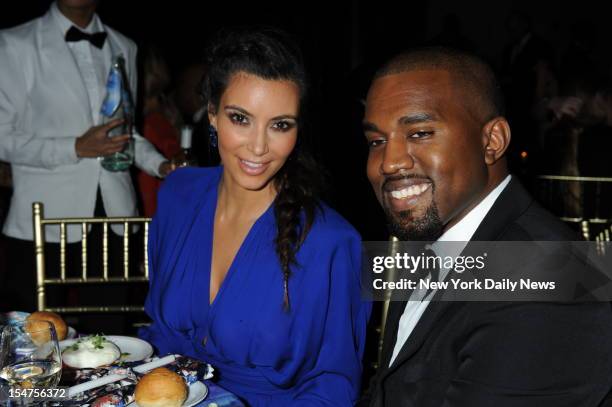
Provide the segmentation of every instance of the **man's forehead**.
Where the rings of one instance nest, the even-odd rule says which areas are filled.
[[[382,76],[374,81],[368,94],[366,106],[366,113],[374,113],[381,110],[387,112],[405,109],[410,107],[435,109],[444,101],[448,102],[453,100],[454,88],[451,75],[448,71],[440,69],[426,69],[421,70],[414,70]]]

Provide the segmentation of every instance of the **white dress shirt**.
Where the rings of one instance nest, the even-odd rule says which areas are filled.
[[[467,243],[472,237],[479,226],[499,196],[511,180],[511,176],[509,175],[492,190],[480,203],[469,212],[458,222],[444,233],[430,248],[438,255],[444,258],[448,256],[453,258],[461,254]],[[427,296],[425,290],[415,290],[412,294],[411,299],[407,303],[399,322],[397,337],[395,345],[389,365],[391,366],[430,303],[428,298],[432,298],[436,290],[432,290]],[[446,268],[441,268],[439,277],[440,281],[444,280],[450,269]],[[436,245],[437,242],[457,242],[457,244]]]
[[[89,103],[92,114],[92,120],[95,125],[100,124],[100,111],[103,100],[105,96],[105,86],[108,74],[110,70],[112,56],[108,41],[105,41],[104,46],[100,49],[96,47],[87,40],[72,42],[66,42],[77,64],[81,77],[89,98]],[[51,12],[64,37],[69,29],[75,24],[62,14],[55,2],[51,5]],[[97,14],[94,14],[92,20],[86,28],[74,27],[89,34],[100,32],[104,32],[104,27]]]
[[[66,43],[65,34],[72,25],[54,3],[43,16],[12,28],[0,30],[0,153],[0,159],[11,163],[14,185],[9,212],[2,232],[8,236],[24,240],[33,240],[32,217],[32,202],[44,203],[45,216],[51,218],[92,217],[99,188],[107,216],[135,216],[137,212],[137,197],[129,171],[111,172],[102,169],[99,159],[76,157],[75,140],[100,122],[100,107],[105,94],[105,84],[113,56],[122,54],[125,58],[127,77],[132,94],[136,94],[137,73],[136,68],[137,46],[133,41],[105,24],[95,15],[85,31],[106,32],[107,36],[104,46],[100,50],[86,41]],[[136,166],[152,175],[159,175],[160,164],[165,160],[150,142],[134,132],[134,157]],[[68,242],[81,240],[80,226],[68,227]],[[59,228],[48,227],[46,237],[47,242],[59,242]],[[114,227],[115,233],[121,233],[122,227]]]

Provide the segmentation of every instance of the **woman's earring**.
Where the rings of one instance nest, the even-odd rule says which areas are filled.
[[[217,131],[215,127],[211,125],[209,125],[209,141],[211,146],[216,148],[218,145],[218,138]]]

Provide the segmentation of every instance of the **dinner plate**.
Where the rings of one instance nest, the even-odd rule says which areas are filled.
[[[192,384],[188,387],[188,396],[184,403],[183,403],[182,407],[191,407],[195,406],[203,400],[205,399],[208,394],[208,389],[206,385],[201,381],[197,381]],[[129,407],[139,407],[135,401],[127,405]]]
[[[129,362],[134,362],[146,359],[153,355],[153,348],[149,343],[141,339],[133,337],[113,335],[105,335],[106,339],[118,346],[122,354],[126,354],[121,359],[122,361]],[[62,341],[59,344],[61,351],[75,343],[79,339],[75,338]]]
[[[67,334],[66,335],[66,339],[72,339],[76,337],[76,330],[70,326],[68,326]]]

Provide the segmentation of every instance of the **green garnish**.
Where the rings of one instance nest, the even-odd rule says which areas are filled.
[[[76,342],[66,348],[64,351],[77,351],[79,348],[79,344],[85,341],[90,340],[95,349],[104,349],[104,343],[108,341],[103,334],[97,334],[91,336],[83,337],[76,340]]]
[[[79,343],[78,341],[73,344],[65,349],[66,350],[73,351],[77,351],[79,348]]]
[[[104,343],[108,341],[106,339],[104,336],[96,334],[91,338],[92,344],[93,344],[95,349],[103,349],[104,347]]]

